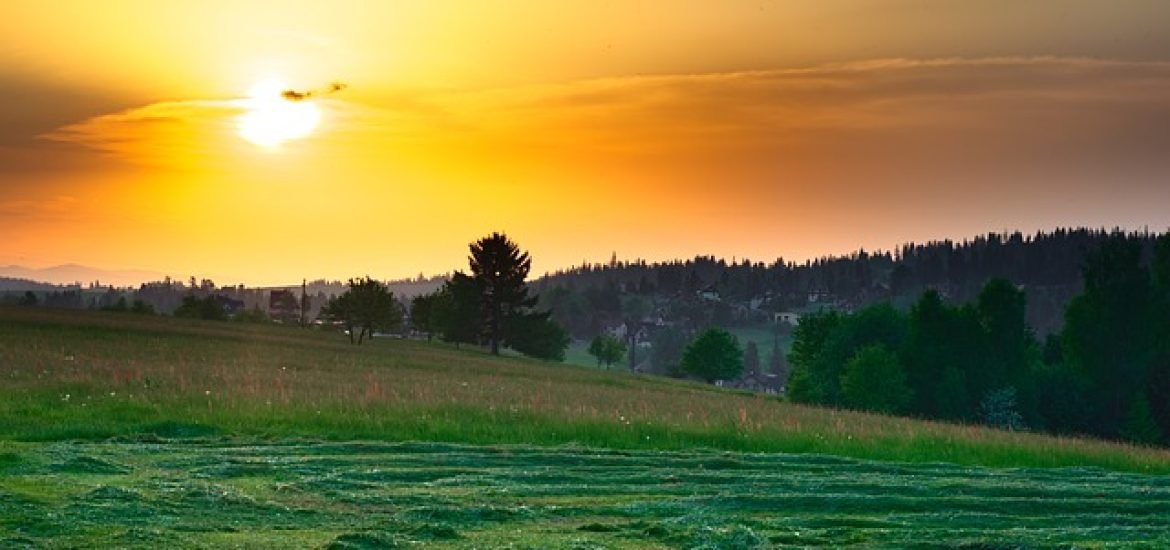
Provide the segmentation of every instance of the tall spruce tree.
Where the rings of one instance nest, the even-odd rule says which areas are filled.
[[[507,318],[520,313],[536,305],[537,298],[529,297],[525,281],[530,269],[531,261],[527,252],[522,252],[517,245],[501,233],[493,233],[489,236],[470,244],[470,269],[482,292],[482,316],[484,335],[489,343],[492,353],[498,355],[500,343],[506,339]]]

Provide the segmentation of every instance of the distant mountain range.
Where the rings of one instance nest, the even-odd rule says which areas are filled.
[[[0,277],[9,279],[0,284],[1,290],[43,290],[49,285],[71,285],[79,282],[84,288],[96,280],[102,286],[137,287],[143,282],[163,279],[165,275],[158,272],[143,270],[111,270],[95,268],[76,264],[64,264],[45,268],[30,268],[16,265],[0,266]]]

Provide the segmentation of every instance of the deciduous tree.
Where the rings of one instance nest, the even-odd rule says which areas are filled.
[[[708,329],[688,344],[683,353],[681,365],[684,370],[709,382],[734,379],[743,372],[743,352],[736,337],[723,329]]]

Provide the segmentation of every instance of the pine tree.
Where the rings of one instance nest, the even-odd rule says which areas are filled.
[[[529,297],[525,281],[530,269],[531,261],[527,252],[523,252],[505,234],[494,233],[489,236],[470,244],[470,269],[482,292],[481,297],[483,329],[493,354],[498,355],[500,344],[505,338],[507,318],[534,306],[536,302],[536,297]]]

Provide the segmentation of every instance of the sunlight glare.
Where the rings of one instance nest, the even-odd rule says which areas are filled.
[[[268,79],[258,83],[249,90],[248,97],[243,103],[247,110],[239,119],[239,135],[247,141],[266,148],[275,148],[286,141],[307,137],[320,122],[321,114],[317,106],[309,100],[293,101],[285,99],[281,93],[288,88],[278,80]]]

